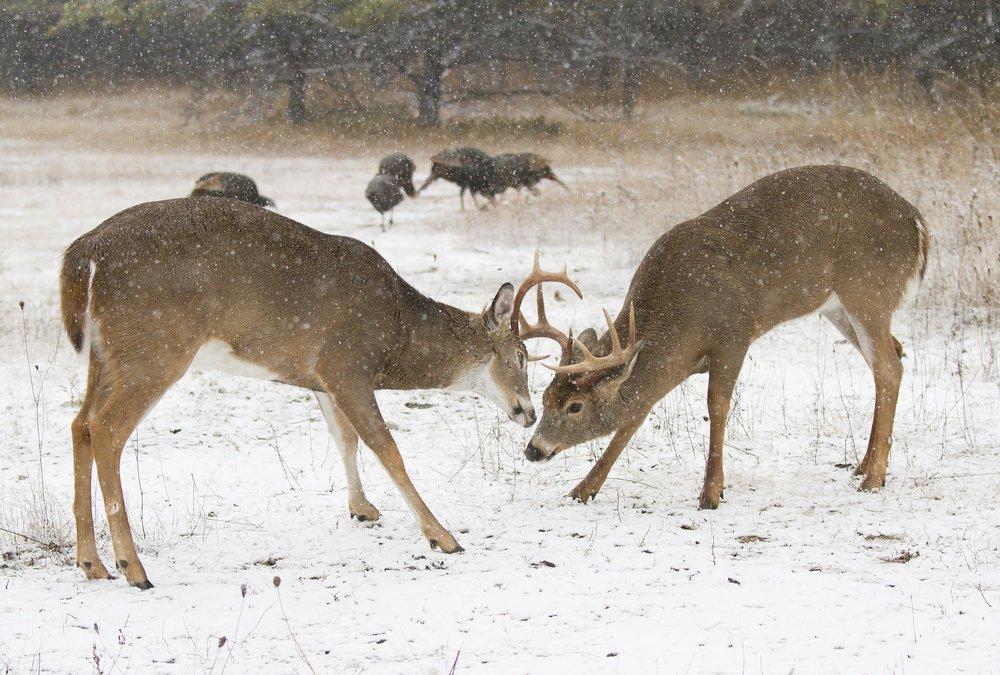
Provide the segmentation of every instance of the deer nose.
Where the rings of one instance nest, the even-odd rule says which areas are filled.
[[[526,411],[520,403],[517,403],[513,408],[511,412],[511,419],[517,421],[527,428],[533,425],[537,419],[533,408]]]
[[[529,442],[524,452],[525,457],[530,461],[534,462],[545,461],[549,459],[549,455],[546,455],[543,450],[534,445],[533,442]]]

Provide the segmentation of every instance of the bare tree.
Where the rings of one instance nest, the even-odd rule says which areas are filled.
[[[420,0],[412,2],[387,5],[376,1],[363,2],[348,14],[351,24],[360,32],[365,59],[390,64],[414,93],[417,104],[417,122],[422,126],[434,126],[439,123],[442,106],[448,101],[500,93],[519,93],[515,91],[476,90],[457,82],[450,88],[446,87],[446,78],[457,69],[477,64],[524,59],[524,44],[515,39],[533,26],[524,20],[525,3],[515,0]]]

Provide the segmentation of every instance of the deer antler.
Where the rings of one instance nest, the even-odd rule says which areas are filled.
[[[620,338],[614,323],[607,311],[603,310],[611,341],[611,352],[605,356],[595,357],[581,341],[574,339],[572,341],[582,353],[583,359],[576,363],[566,365],[550,366],[546,364],[541,364],[559,374],[571,374],[592,373],[623,365],[628,364],[642,346],[642,342],[637,342],[635,320],[634,303],[630,303],[629,312],[629,341],[626,347],[622,348]]]
[[[544,298],[541,284],[545,282],[556,282],[565,284],[575,292],[579,298],[583,297],[582,292],[575,282],[569,279],[565,265],[561,273],[545,272],[540,268],[539,253],[536,249],[532,271],[522,283],[515,296],[511,324],[511,330],[523,340],[535,338],[547,338],[557,341],[565,353],[567,349],[571,349],[571,338],[550,324],[545,313]],[[526,294],[533,286],[536,287],[536,296],[537,318],[536,323],[530,325],[521,312],[521,305]]]

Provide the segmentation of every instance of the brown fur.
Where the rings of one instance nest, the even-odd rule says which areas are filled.
[[[108,577],[94,546],[90,499],[91,466],[96,462],[118,564],[131,584],[145,588],[151,585],[136,554],[125,510],[118,468],[123,445],[142,416],[188,368],[200,348],[210,340],[223,341],[240,361],[266,368],[275,380],[315,391],[343,454],[349,476],[351,514],[361,519],[378,519],[378,512],[363,494],[354,457],[359,437],[374,451],[407,501],[428,541],[447,552],[462,550],[453,536],[440,525],[409,481],[399,452],[373,396],[376,389],[424,389],[454,386],[487,369],[495,385],[494,400],[523,425],[535,422],[527,387],[524,345],[509,328],[514,289],[506,283],[483,313],[466,312],[425,297],[401,278],[375,250],[355,239],[324,234],[276,214],[231,199],[189,198],[143,204],[123,211],[73,242],[65,253],[62,277],[62,307],[67,330],[77,350],[83,346],[82,328],[88,319],[91,325],[88,385],[81,410],[73,425],[79,564],[90,578]]]
[[[866,476],[861,489],[875,490],[883,486],[901,368],[898,343],[889,331],[892,314],[902,301],[907,283],[924,269],[930,239],[917,210],[885,184],[861,170],[837,166],[806,166],[779,172],[755,182],[702,215],[674,227],[653,244],[636,271],[615,324],[619,333],[626,335],[628,308],[634,304],[638,338],[644,344],[630,364],[601,373],[556,376],[545,392],[543,418],[526,453],[531,460],[546,459],[566,448],[612,432],[616,433],[602,459],[571,494],[583,502],[596,495],[619,453],[655,403],[690,375],[709,367],[710,450],[700,506],[715,509],[723,491],[722,448],[731,395],[748,346],[775,325],[819,310],[834,292],[843,306],[823,312],[863,354],[870,342],[870,362],[876,382],[876,407],[868,451],[858,471]],[[595,347],[603,353],[610,349],[610,336],[606,333]]]

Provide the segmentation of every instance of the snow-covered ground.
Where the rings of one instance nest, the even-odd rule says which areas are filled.
[[[15,671],[182,672],[269,671],[462,672],[995,672],[1000,662],[1000,381],[996,334],[989,326],[918,306],[899,313],[896,332],[908,352],[887,486],[880,494],[860,494],[848,468],[864,453],[872,408],[872,380],[861,358],[816,316],[784,326],[759,341],[750,352],[729,428],[725,500],[716,513],[696,510],[707,444],[704,375],[695,377],[663,401],[618,463],[596,502],[584,507],[565,497],[602,449],[600,442],[574,449],[545,465],[530,464],[521,453],[528,436],[483,399],[446,392],[381,393],[380,398],[415,483],[435,513],[467,549],[450,557],[428,549],[399,496],[370,453],[362,451],[362,474],[368,496],[384,515],[375,527],[349,520],[341,461],[311,394],[287,387],[215,374],[189,374],[153,409],[125,450],[123,479],[141,556],[156,588],[143,593],[118,580],[88,583],[73,565],[73,550],[46,545],[72,542],[70,424],[82,390],[85,369],[63,337],[57,311],[57,273],[60,251],[74,238],[127,205],[186,193],[195,177],[212,169],[245,170],[278,202],[278,211],[321,230],[354,236],[373,244],[407,279],[428,294],[470,309],[482,307],[501,282],[526,274],[537,238],[531,231],[547,202],[569,209],[601,177],[628,183],[623,167],[568,166],[560,171],[577,189],[568,195],[549,185],[535,203],[506,203],[503,216],[458,210],[457,189],[443,182],[398,210],[396,227],[384,233],[361,194],[376,158],[229,157],[72,151],[40,142],[0,141],[0,528],[0,666]],[[549,267],[567,261],[587,300],[550,302],[550,319],[580,328],[599,319],[601,305],[616,309],[646,241],[615,247],[599,237],[581,236],[542,249]],[[549,372],[534,365],[531,373],[537,406]],[[99,544],[110,565],[110,544],[99,508]]]

